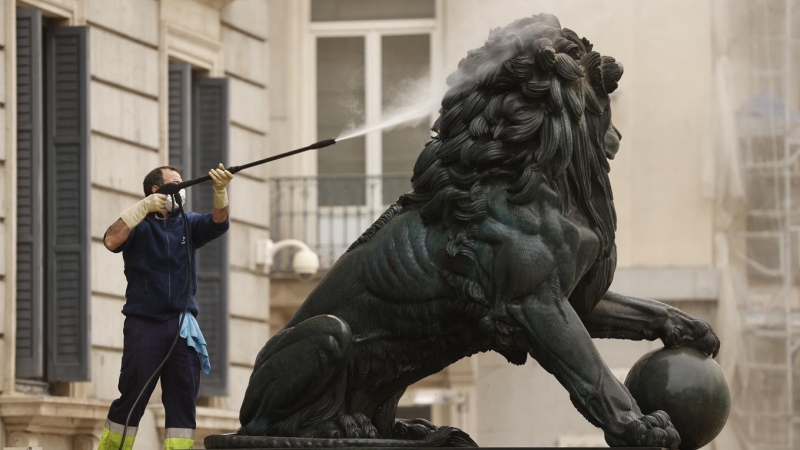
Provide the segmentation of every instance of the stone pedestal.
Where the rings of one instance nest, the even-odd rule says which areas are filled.
[[[0,412],[7,435],[6,445],[11,448],[69,448],[75,450],[94,450],[99,442],[99,432],[104,424],[110,402],[103,400],[42,395],[1,395],[0,400]]]
[[[364,450],[368,449],[383,450],[406,450],[410,449],[419,450],[438,450],[444,447],[334,447],[338,450]],[[479,447],[483,450],[498,450],[502,449],[517,450],[563,450],[565,447]],[[615,447],[614,450],[668,450],[664,448],[650,447]],[[608,447],[573,447],[569,450],[608,450]],[[265,447],[259,447],[241,448],[237,447],[235,448],[225,449],[219,448],[219,450],[265,450]],[[279,447],[272,447],[276,449]]]
[[[205,440],[205,448],[219,450],[255,450],[297,448],[335,448],[339,450],[363,450],[368,449],[391,450],[413,450],[452,448],[475,448],[473,447],[429,447],[415,446],[408,441],[396,441],[396,445],[390,440],[373,440],[373,445],[359,445],[354,442],[358,439],[345,439],[333,443],[326,439],[317,439],[318,443],[303,442],[306,445],[292,445],[289,441],[284,445],[276,445],[274,437],[240,436],[231,434],[208,436]],[[497,449],[530,450],[556,450],[556,447],[479,447],[483,449]],[[659,447],[616,447],[615,450],[667,450]],[[571,450],[607,450],[609,447],[575,447]]]

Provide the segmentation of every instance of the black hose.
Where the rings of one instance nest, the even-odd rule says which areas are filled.
[[[189,231],[188,221],[183,207],[183,203],[180,196],[177,192],[173,194],[173,203],[178,205],[179,211],[183,220],[184,232],[188,244],[187,249],[187,259],[189,266],[189,275],[187,286],[187,293],[181,317],[178,326],[178,330],[166,355],[162,361],[144,385],[139,393],[126,418],[120,443],[119,450],[122,450],[125,442],[127,431],[131,416],[147,387],[159,373],[171,355],[180,337],[180,333],[187,311],[192,289],[192,277],[193,271],[191,251],[192,248],[191,235]]]

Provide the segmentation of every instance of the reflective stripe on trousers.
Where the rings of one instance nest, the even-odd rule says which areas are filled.
[[[188,449],[190,450],[194,448],[194,440],[195,430],[188,428],[167,428],[165,431],[164,450],[184,450]]]
[[[122,434],[124,429],[124,425],[118,424],[109,420],[106,420],[104,428],[102,431],[101,438],[99,443],[98,450],[119,450],[120,445],[122,438]],[[138,428],[139,427],[128,427],[126,435],[125,444],[122,450],[132,450]]]

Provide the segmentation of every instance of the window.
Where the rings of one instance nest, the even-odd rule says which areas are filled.
[[[346,129],[365,124],[366,128],[377,125],[396,111],[409,106],[409,96],[414,96],[421,99],[431,92],[435,21],[435,1],[390,1],[359,3],[359,9],[349,0],[331,1],[313,1],[311,7],[313,46],[316,77],[316,130],[318,139],[335,138]],[[381,211],[411,187],[409,181],[417,157],[430,135],[430,119],[419,122],[410,122],[388,131],[377,129],[358,137],[338,142],[334,150],[317,152],[318,206],[365,206]]]
[[[220,162],[228,161],[228,84],[226,79],[200,77],[187,63],[170,63],[169,69],[169,163],[181,171],[185,180],[203,176]],[[226,234],[204,246],[196,255],[198,286],[196,298],[200,311],[198,322],[206,339],[210,356],[214,364],[214,370],[208,375],[201,375],[200,395],[206,397],[227,395],[228,337],[228,239]],[[211,195],[189,195],[189,208],[201,213],[210,212],[214,206]]]
[[[89,216],[89,116],[88,29],[84,27],[59,27],[43,26],[40,10],[19,8],[17,14],[17,275],[16,378],[46,382],[89,381],[89,247],[90,243]]]
[[[439,106],[433,80],[442,81],[436,62],[441,59],[439,0],[384,0],[373,2],[362,2],[347,0],[303,0],[300,9],[308,13],[297,76],[302,78],[298,83],[298,138],[303,142],[337,137],[356,127],[370,131],[350,139],[340,139],[336,146],[301,156],[303,177],[274,177],[271,229],[274,236],[299,238],[309,243],[320,256],[324,268],[332,264],[387,207],[410,189],[410,180],[417,157],[431,135],[430,127]],[[395,118],[413,108],[417,120],[404,122],[391,129],[380,129],[381,123]]]
[[[365,122],[365,38],[361,36],[355,37],[341,37],[319,38],[317,42],[317,132],[320,139],[335,137],[349,126],[353,126]],[[355,204],[362,205],[366,203],[366,192],[363,177],[366,170],[366,136],[362,136],[339,142],[335,152],[318,152],[318,174],[324,176],[319,181],[319,205],[324,206],[333,206],[343,204]],[[351,177],[347,175],[363,175],[360,177]]]
[[[412,92],[418,95],[421,90],[429,90],[431,74],[431,38],[429,34],[403,35],[383,36],[381,40],[381,79],[381,96],[382,112],[387,113],[403,105],[407,93]],[[382,199],[383,204],[390,204],[397,200],[398,196],[409,189],[409,179],[418,156],[431,134],[430,129],[431,124],[427,119],[415,124],[408,124],[402,127],[382,131],[381,148],[381,173],[383,174]]]

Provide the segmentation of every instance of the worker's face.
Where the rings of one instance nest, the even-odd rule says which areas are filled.
[[[179,173],[168,169],[162,169],[162,174],[163,184],[167,184],[173,182],[177,182],[179,183],[183,181]],[[152,186],[151,190],[154,194],[161,186]]]
[[[182,179],[179,173],[168,169],[162,169],[162,174],[163,184],[167,184],[173,182],[182,182]],[[168,210],[162,209],[160,213],[163,217],[167,217],[171,214]],[[161,187],[159,186],[152,186],[151,190],[154,193]]]

